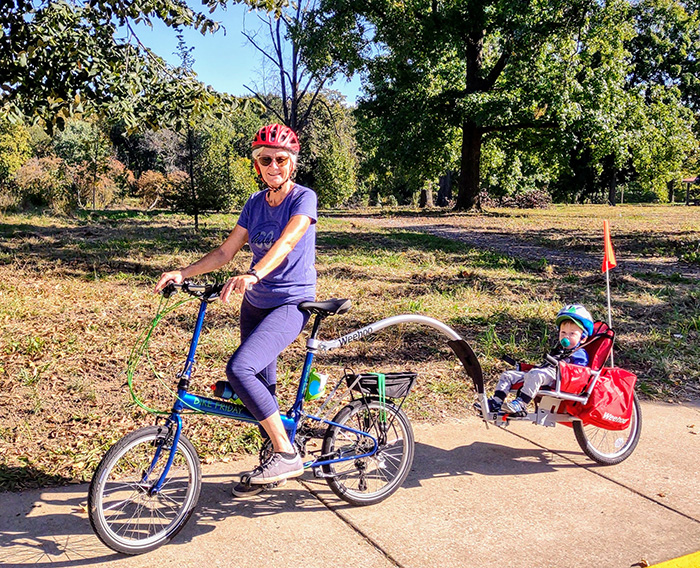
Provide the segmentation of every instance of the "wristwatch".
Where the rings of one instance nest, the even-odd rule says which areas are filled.
[[[260,282],[261,279],[257,273],[258,272],[254,269],[252,268],[245,273],[256,277],[257,281],[256,280],[256,284]]]

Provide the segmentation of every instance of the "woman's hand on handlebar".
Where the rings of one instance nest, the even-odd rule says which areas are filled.
[[[168,283],[172,282],[176,284],[181,284],[184,280],[184,278],[181,271],[177,270],[163,273],[160,278],[155,288],[155,293],[159,293],[166,287]]]
[[[228,303],[231,295],[234,292],[241,295],[244,294],[247,289],[258,282],[258,280],[256,276],[249,274],[245,274],[241,275],[235,276],[228,280],[224,286],[220,295],[221,302]]]

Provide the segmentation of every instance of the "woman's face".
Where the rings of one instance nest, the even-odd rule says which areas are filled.
[[[294,166],[290,155],[287,151],[271,148],[264,148],[257,157],[256,160],[263,179],[267,185],[274,188],[279,187],[289,179],[293,171]]]

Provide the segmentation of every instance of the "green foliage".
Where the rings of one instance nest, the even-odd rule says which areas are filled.
[[[199,170],[200,174],[199,186],[202,193],[212,196],[219,205],[215,210],[228,210],[241,207],[252,193],[258,189],[252,162],[249,158],[238,156],[233,149],[234,143],[239,137],[237,132],[224,122],[211,124],[203,133]]]
[[[84,3],[73,0],[18,0],[4,7],[0,40],[0,66],[3,70],[3,83],[0,87],[0,107],[15,121],[27,116],[41,121],[49,131],[63,128],[68,118],[92,111],[114,122],[122,122],[129,131],[162,126],[183,129],[182,107],[199,116],[219,116],[237,107],[237,99],[217,93],[191,76],[180,77],[161,59],[128,36],[117,35],[117,27],[132,21],[149,23],[158,18],[171,27],[192,26],[204,33],[215,32],[219,26],[207,16],[190,8],[185,1],[167,0],[143,4],[113,0],[100,0]],[[269,9],[280,9],[277,0],[248,0],[249,5]],[[206,0],[201,4],[212,11],[226,0]]]
[[[258,187],[250,158],[239,157],[234,150],[234,145],[239,135],[226,120],[204,124],[199,128],[189,130],[185,139],[184,154],[181,158],[182,176],[180,180],[169,184],[169,189],[164,196],[165,203],[177,211],[182,211],[194,216],[204,212],[225,211],[241,206]]]
[[[677,178],[698,144],[693,132],[697,123],[690,109],[697,108],[698,14],[696,4],[659,0],[631,4],[622,0],[594,3],[549,2],[545,5],[487,0],[436,3],[422,0],[408,4],[386,0],[360,5],[349,0],[323,0],[309,29],[308,48],[317,65],[347,73],[362,70],[366,96],[359,104],[358,115],[364,178],[372,187],[372,195],[390,191],[405,201],[426,182],[449,170],[461,170],[458,209],[473,205],[481,184],[499,197],[545,189],[563,200],[597,198],[618,187],[664,200],[667,182]]]
[[[687,2],[676,0],[644,0],[631,4],[631,10],[637,33],[630,41],[629,50],[632,57],[632,66],[633,72],[629,78],[630,83],[636,86],[671,85],[679,88],[681,103],[697,112],[700,107],[700,32],[700,6],[695,2]]]
[[[331,143],[319,151],[315,172],[314,188],[318,196],[320,207],[336,207],[344,204],[347,200],[356,190],[356,183],[355,172],[356,164],[353,153],[346,147],[342,147],[342,143],[332,138]]]
[[[94,120],[89,121],[83,120],[68,120],[64,130],[55,134],[53,138],[53,147],[56,155],[72,165],[76,165],[85,162],[92,164],[104,163],[107,157],[111,154],[112,148],[111,142],[98,122]]]
[[[8,121],[0,119],[0,191],[6,191],[11,180],[15,174],[20,168],[31,156],[30,136],[26,127],[22,124],[10,124]]]
[[[110,140],[105,131],[104,124],[94,119],[88,120],[68,120],[64,130],[55,134],[53,138],[54,153],[69,166],[69,174],[73,182],[75,199],[78,206],[90,205],[93,209],[105,207],[116,197],[122,197],[126,195],[134,182],[133,175],[120,161],[113,157],[114,150]]]
[[[336,207],[344,204],[356,191],[358,162],[355,138],[355,122],[350,111],[344,104],[344,98],[339,93],[332,91],[323,91],[319,96],[320,103],[313,107],[308,120],[308,125],[302,143],[297,179],[303,185],[309,186],[317,193],[320,207]]]

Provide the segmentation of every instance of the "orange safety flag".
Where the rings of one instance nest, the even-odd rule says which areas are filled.
[[[613,268],[617,265],[615,254],[611,242],[609,222],[606,219],[604,222],[604,257],[602,265],[602,272],[604,273]]]

